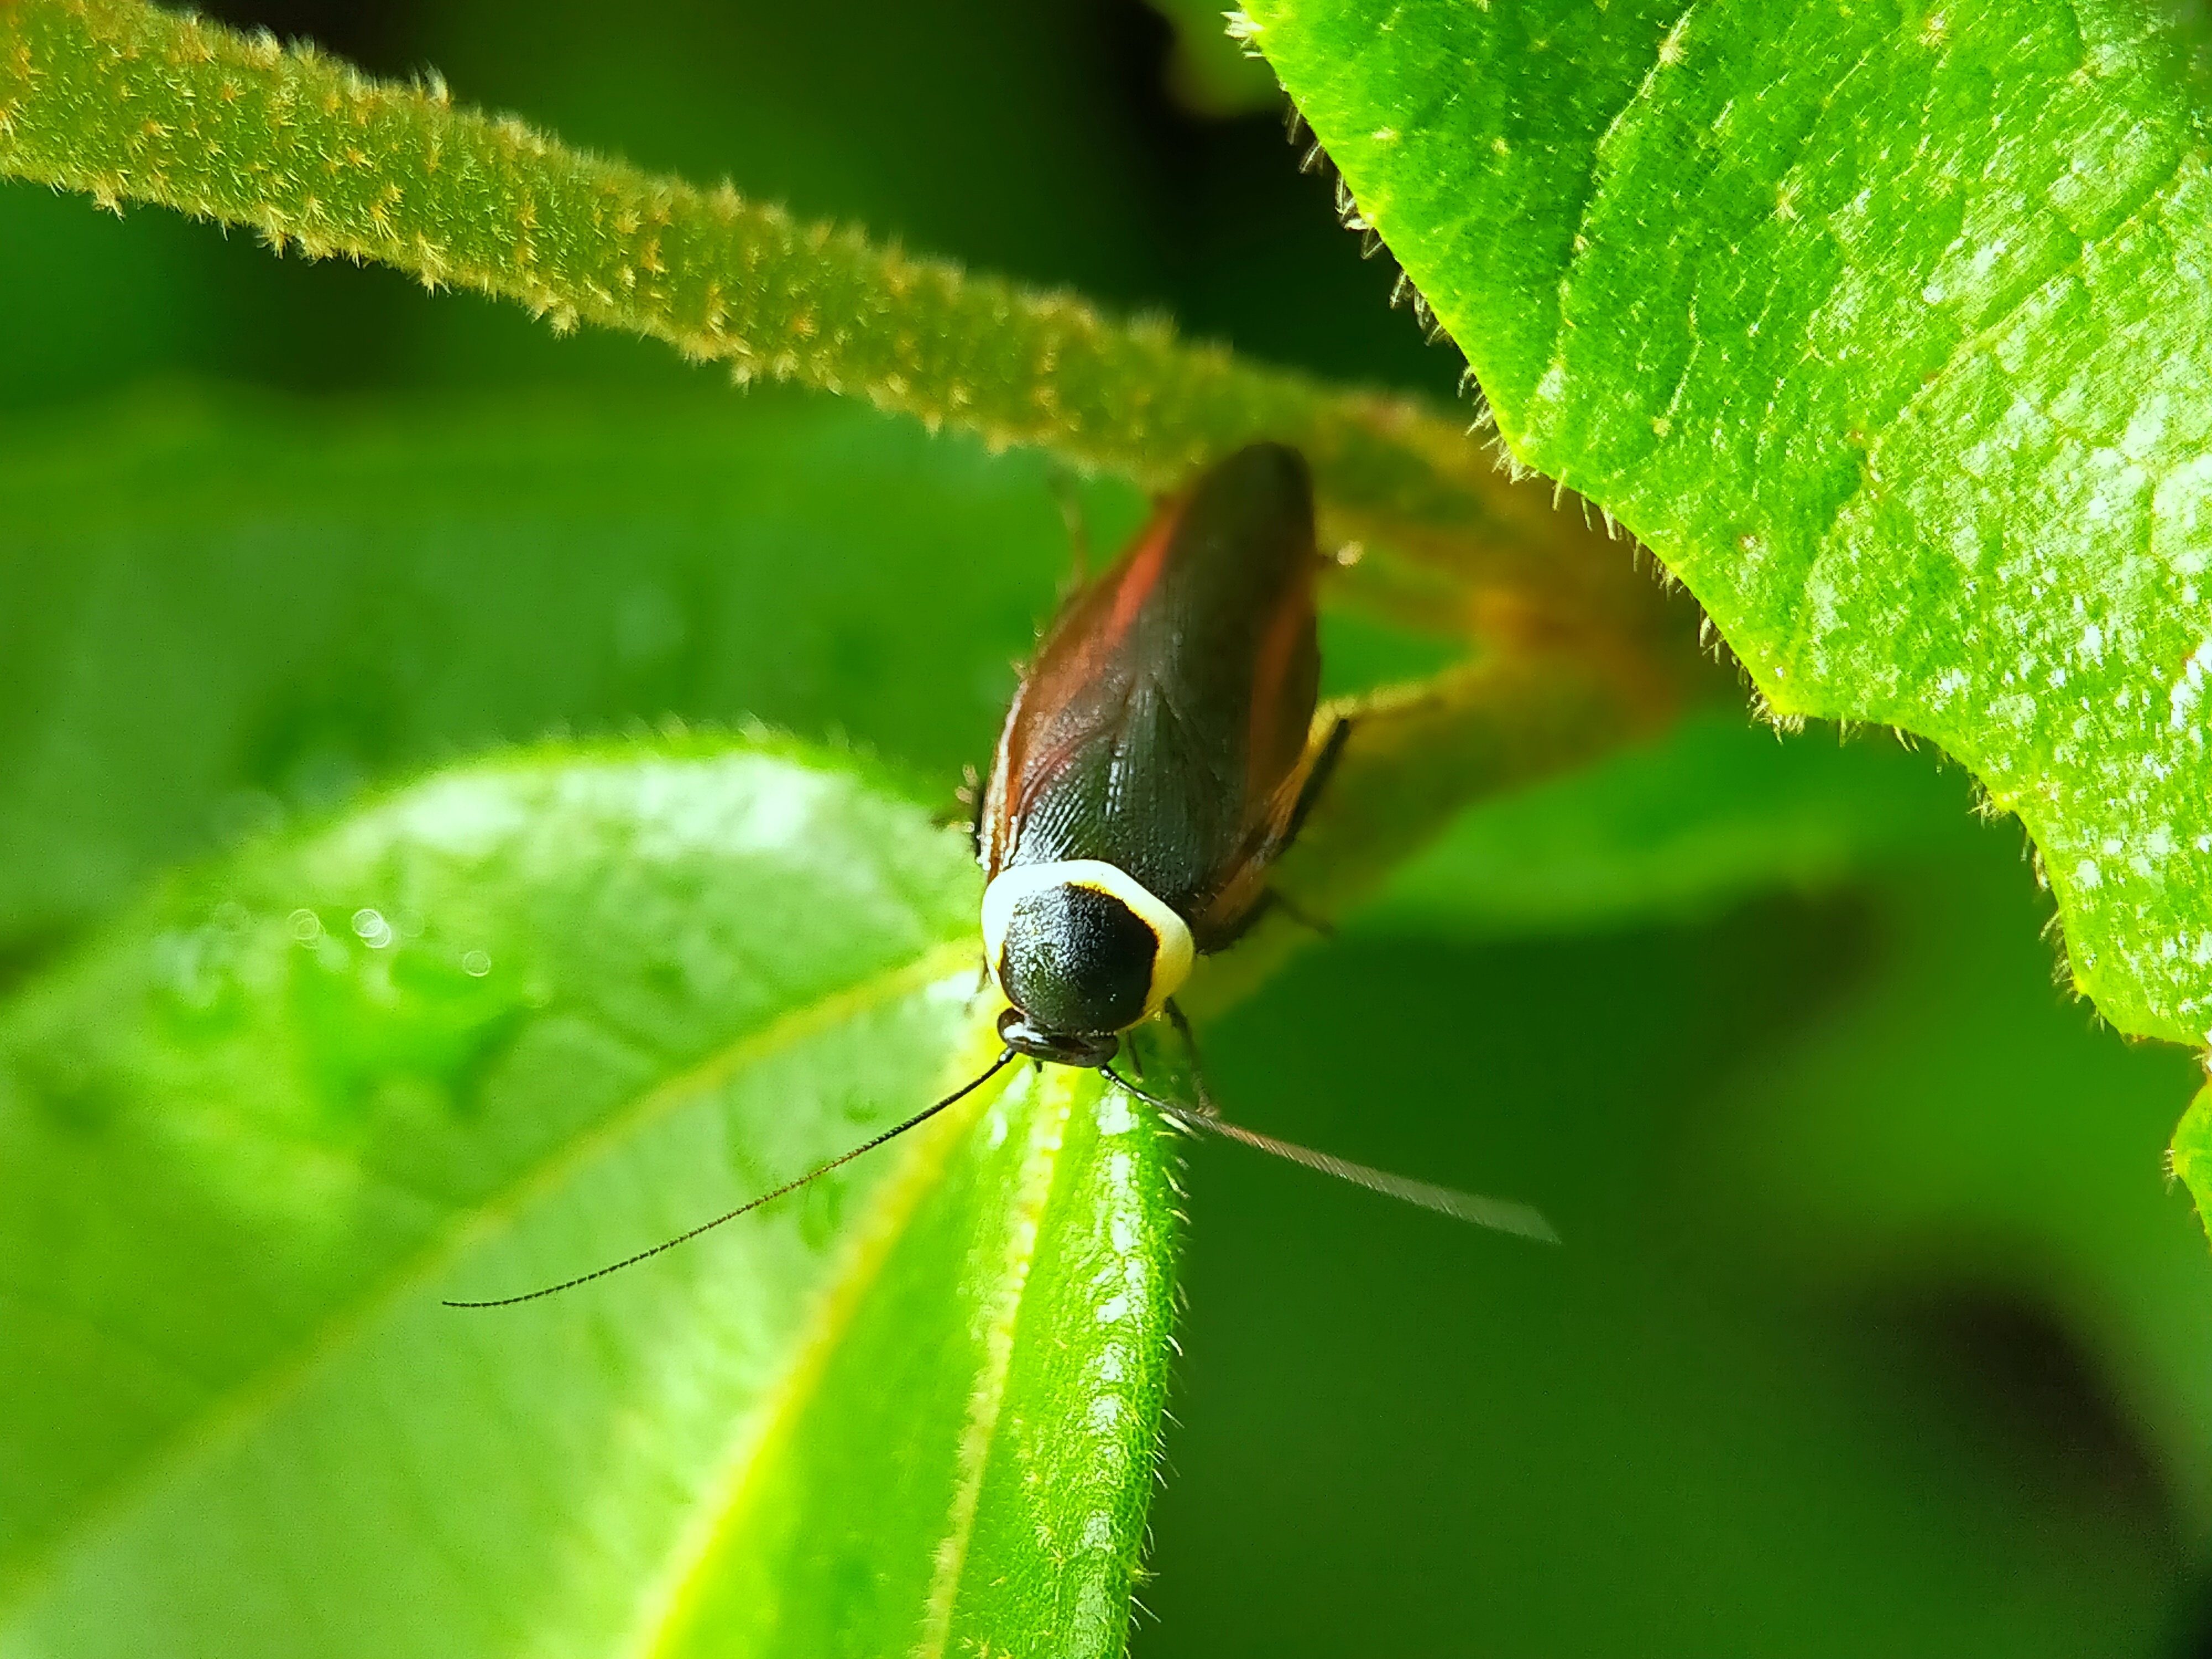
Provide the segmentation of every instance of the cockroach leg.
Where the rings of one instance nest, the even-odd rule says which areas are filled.
[[[983,827],[986,793],[979,774],[972,764],[963,765],[963,787],[956,795],[969,809],[969,828],[972,854],[980,861],[982,856]]]
[[[1296,838],[1306,817],[1335,769],[1352,730],[1352,720],[1340,716],[1335,723],[1308,773],[1281,837],[1285,846]]]
[[[1055,466],[1049,474],[1049,483],[1065,526],[1070,546],[1072,568],[1063,598],[1083,588],[1088,582],[1091,561],[1091,544],[1084,506],[1073,473]]]
[[[1265,896],[1289,919],[1324,938],[1334,938],[1337,932],[1335,926],[1328,921],[1314,915],[1279,890],[1270,889]]]
[[[1198,1098],[1198,1109],[1206,1116],[1218,1118],[1220,1115],[1206,1086],[1203,1065],[1197,1040],[1190,1023],[1176,1001],[1171,997],[1164,1005],[1164,1011],[1186,1046],[1189,1055],[1192,1082]]]

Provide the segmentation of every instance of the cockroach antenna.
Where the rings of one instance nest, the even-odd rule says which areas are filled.
[[[981,1087],[1015,1060],[1015,1051],[1009,1047],[981,1073],[948,1095],[898,1124],[785,1184],[664,1242],[581,1275],[515,1296],[486,1300],[445,1300],[443,1305],[450,1308],[478,1310],[510,1306],[548,1297],[602,1279],[674,1249],[790,1193],[914,1129]]]
[[[1524,1204],[1480,1195],[1402,1176],[1262,1133],[1228,1121],[1209,1104],[1195,1108],[1143,1090],[1109,1064],[1102,1068],[1105,1075],[1132,1095],[1149,1103],[1177,1125],[1193,1132],[1216,1135],[1377,1193],[1474,1224],[1547,1243],[1559,1243],[1559,1235],[1540,1212]]]

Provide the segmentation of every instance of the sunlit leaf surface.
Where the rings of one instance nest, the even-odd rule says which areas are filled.
[[[526,1291],[654,1243],[836,1154],[974,1074],[994,1054],[972,941],[977,880],[963,841],[848,761],[785,744],[696,740],[538,751],[447,773],[173,884],[15,999],[0,1030],[0,1651],[10,1655],[851,1654],[1118,1651],[1149,1488],[1170,1303],[1169,1158],[1154,1122],[1088,1073],[1010,1072],[944,1118],[757,1215],[612,1279],[517,1308],[460,1312],[440,1302]]]
[[[396,400],[347,409],[206,395],[150,397],[8,428],[0,477],[9,509],[0,560],[0,953],[98,915],[153,869],[300,809],[325,808],[366,785],[495,743],[743,719],[861,742],[942,788],[947,805],[962,763],[986,758],[1022,656],[1069,564],[1068,536],[1042,457],[1001,456],[825,399],[709,392],[705,398],[509,395],[465,403]],[[1100,483],[1079,493],[1095,537],[1111,547],[1143,508],[1138,491]]]
[[[1995,0],[1949,7],[1555,0],[1251,0],[1258,40],[1376,228],[1467,353],[1516,455],[1607,507],[1688,582],[1777,712],[1885,721],[1937,739],[2027,823],[2063,908],[2074,975],[2124,1030],[2201,1043],[2212,1026],[2212,593],[2203,584],[2212,546],[2212,192],[2190,26],[2139,0]]]

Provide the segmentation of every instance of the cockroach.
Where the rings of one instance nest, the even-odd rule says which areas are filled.
[[[1401,1177],[1260,1133],[1225,1120],[1206,1095],[1188,1023],[1174,1000],[1200,957],[1228,949],[1279,900],[1267,878],[1330,776],[1352,730],[1343,719],[1315,733],[1320,667],[1315,599],[1317,553],[1310,474],[1295,448],[1261,442],[1237,451],[1161,506],[1115,566],[1064,605],[1013,696],[971,824],[975,849],[987,878],[981,916],[986,974],[1008,1003],[996,1021],[1003,1051],[981,1074],[911,1117],[776,1189],[633,1257],[523,1296],[450,1306],[501,1306],[566,1290],[650,1258],[785,1194],[927,1121],[1020,1060],[1097,1069],[1184,1127],[1222,1136],[1461,1219],[1548,1240],[1553,1232],[1535,1210]],[[1197,1104],[1146,1091],[1114,1066],[1131,1030],[1163,1014],[1191,1048]]]
[[[975,850],[988,880],[981,914],[988,970],[1010,1004],[997,1026],[1008,1050],[1042,1061],[1103,1068],[1116,1056],[1123,1033],[1165,1009],[1199,957],[1232,945],[1274,902],[1266,878],[1333,769],[1351,728],[1339,720],[1318,743],[1310,741],[1320,676],[1313,586],[1317,568],[1310,484],[1302,457],[1284,445],[1256,444],[1237,453],[1161,509],[1110,571],[1071,600],[1045,638],[1011,706],[975,818]]]

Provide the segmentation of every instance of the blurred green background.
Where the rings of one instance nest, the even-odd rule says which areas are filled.
[[[2212,1262],[2159,1153],[2195,1078],[2186,1055],[2123,1045],[2060,992],[2020,830],[1974,820],[1963,775],[1883,739],[1775,738],[1729,708],[1697,717],[1661,747],[1470,816],[1370,910],[1210,1033],[1215,1089],[1252,1122],[1367,1160],[1544,1203],[1571,1243],[1554,1253],[1469,1232],[1212,1145],[1193,1152],[1184,1349],[1134,1651],[1147,1657],[1381,1652],[1547,1656],[2179,1655],[2212,1652]],[[963,762],[979,762],[1066,560],[1053,471],[810,398],[733,392],[656,347],[606,336],[556,339],[514,309],[422,291],[390,272],[274,258],[246,236],[15,186],[0,201],[0,989],[53,958],[161,867],[390,778],[507,739],[746,717],[866,744],[948,803]],[[1385,305],[1394,272],[1334,226],[1327,181],[1299,173],[1276,111],[1207,40],[1186,46],[1139,0],[803,8],[681,0],[226,4],[215,15],[311,39],[384,75],[441,69],[461,100],[520,112],[569,139],[1092,298],[1324,374],[1450,395],[1460,362]],[[1442,646],[1333,618],[1329,672],[1340,686],[1435,661]],[[1142,503],[1109,483],[1084,487],[1095,535],[1125,531]]]

